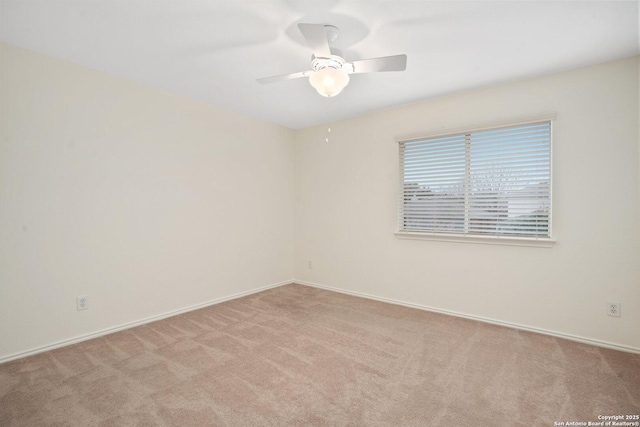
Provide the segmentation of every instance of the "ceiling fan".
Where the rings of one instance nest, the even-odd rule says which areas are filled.
[[[309,82],[322,96],[331,97],[338,95],[348,83],[350,74],[389,71],[402,71],[406,69],[407,56],[403,54],[391,56],[367,59],[350,62],[345,62],[342,53],[337,49],[329,47],[331,43],[338,39],[340,33],[337,27],[330,25],[299,23],[298,27],[313,52],[311,64],[311,70],[257,79],[259,83],[265,84],[305,77],[309,77]]]

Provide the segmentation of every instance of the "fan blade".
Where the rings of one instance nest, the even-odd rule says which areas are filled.
[[[352,64],[354,69],[353,73],[383,72],[390,71],[404,71],[406,68],[407,55],[399,55],[376,58],[354,61]]]
[[[256,81],[262,84],[266,84],[300,78],[309,76],[313,71],[302,71],[304,72],[299,72],[281,75],[263,78],[256,79]]]
[[[298,27],[304,37],[311,48],[315,57],[326,58],[331,58],[331,53],[326,33],[323,24],[311,24],[299,23]]]

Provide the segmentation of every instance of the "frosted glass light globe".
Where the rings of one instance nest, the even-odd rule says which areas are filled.
[[[326,67],[319,70],[314,73],[309,77],[309,81],[312,87],[314,87],[320,95],[327,97],[337,96],[349,82],[349,75],[343,70],[330,67]]]

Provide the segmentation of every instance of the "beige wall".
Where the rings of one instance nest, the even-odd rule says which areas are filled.
[[[1,44],[0,62],[0,358],[199,304],[293,279],[293,237],[293,131],[28,51]],[[90,310],[76,312],[77,295],[89,295]]]
[[[330,144],[324,144],[324,125],[297,132],[295,159],[295,277],[300,281],[496,321],[631,349],[640,349],[640,306],[638,200],[638,60],[634,58],[431,100],[332,124]],[[394,236],[397,220],[398,153],[394,138],[439,130],[521,119],[556,112],[554,127],[553,205],[553,229],[557,244],[552,248],[514,247],[449,242],[400,240]],[[622,318],[606,316],[606,301],[622,302]],[[314,268],[307,268],[308,259],[313,261]]]
[[[179,310],[295,279],[308,283],[585,339],[629,349],[640,349],[639,208],[638,59],[625,60],[423,102],[332,124],[331,143],[324,144],[325,126],[293,131],[4,44],[0,53],[0,359]],[[553,249],[402,240],[395,238],[398,167],[396,137],[445,129],[519,119],[556,112],[554,139],[554,234],[558,241]],[[622,301],[622,318],[605,316],[607,300]],[[88,294],[91,309],[77,313],[75,297]]]

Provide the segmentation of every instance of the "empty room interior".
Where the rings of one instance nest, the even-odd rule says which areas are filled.
[[[640,425],[640,13],[638,1],[509,2],[353,1],[224,1],[0,0],[0,426],[72,425],[357,426],[493,426]]]

